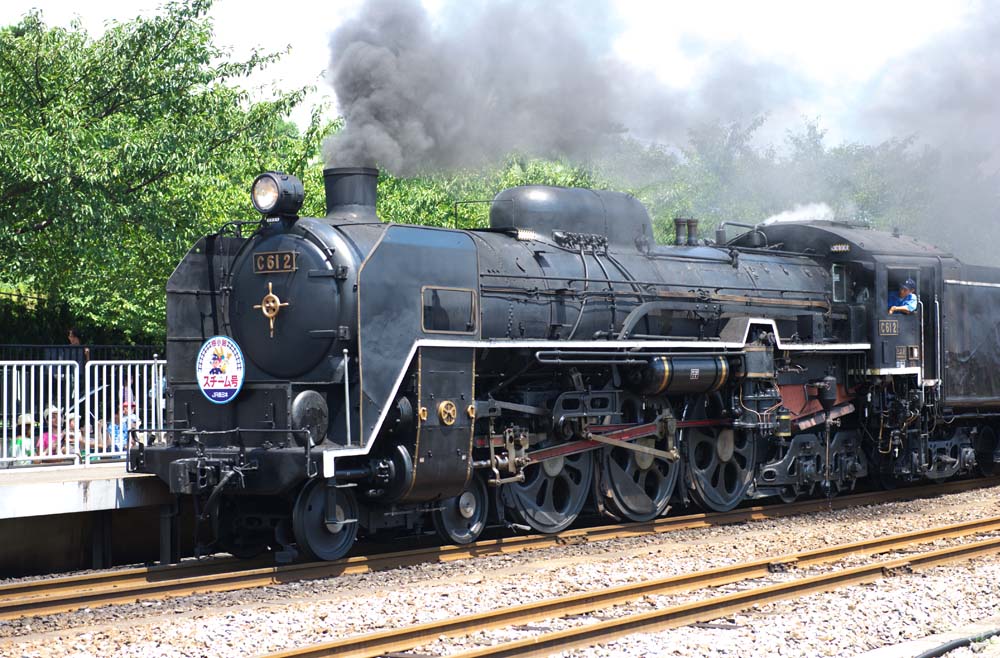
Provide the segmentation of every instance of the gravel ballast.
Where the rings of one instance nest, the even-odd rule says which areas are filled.
[[[351,635],[492,609],[578,592],[962,521],[1000,515],[1000,486],[935,498],[711,528],[562,546],[554,548],[233,592],[145,602],[0,623],[0,655],[34,657],[63,656],[203,656],[207,658],[254,655]],[[678,656],[778,655],[782,656],[849,655],[962,626],[997,614],[1000,609],[1000,567],[994,558],[958,564],[753,609],[714,624],[629,637],[605,646],[566,653],[574,656],[651,655]],[[551,621],[553,630],[564,623],[594,623],[586,618]],[[440,645],[453,651],[468,641]],[[665,605],[666,601],[644,601],[645,606]],[[532,624],[535,633],[551,624]]]

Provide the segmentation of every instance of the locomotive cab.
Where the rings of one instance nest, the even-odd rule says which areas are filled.
[[[831,221],[781,222],[761,227],[769,244],[779,244],[787,250],[811,254],[830,263],[832,284],[831,297],[835,334],[855,342],[868,342],[871,346],[866,371],[873,375],[916,375],[919,381],[939,379],[940,293],[941,263],[945,255],[931,246],[911,238],[872,229],[868,226]],[[913,314],[888,313],[890,298],[908,278],[916,282],[917,309]]]
[[[922,380],[939,378],[936,360],[938,349],[939,322],[938,317],[939,302],[935,283],[940,277],[936,266],[913,259],[894,257],[876,257],[876,288],[873,350],[871,368],[877,374],[916,374]],[[917,286],[913,293],[917,300],[917,309],[911,313],[889,313],[890,306],[901,286],[908,280],[915,282]]]

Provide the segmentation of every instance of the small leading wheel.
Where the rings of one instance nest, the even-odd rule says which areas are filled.
[[[503,501],[522,522],[538,532],[549,534],[563,531],[577,518],[590,493],[593,473],[593,461],[591,451],[572,455],[551,458],[537,464],[528,465],[525,469],[525,482],[505,484],[501,489]]]
[[[486,486],[481,477],[473,474],[466,490],[461,495],[441,501],[441,507],[432,513],[433,522],[437,533],[443,541],[458,544],[467,544],[475,541],[485,528],[489,506]]]
[[[321,479],[314,479],[306,484],[300,493],[293,508],[292,521],[294,535],[299,549],[309,558],[327,561],[337,560],[345,555],[353,545],[358,531],[358,507],[353,492],[348,488],[336,488],[328,493],[326,482]],[[328,523],[326,509],[328,499],[333,499],[334,510]]]
[[[688,484],[692,499],[703,508],[713,511],[722,512],[732,510],[742,501],[752,483],[756,466],[756,443],[750,434],[729,427],[706,425],[707,426],[684,428],[682,437]],[[716,409],[708,396],[697,396],[687,402],[683,420],[708,420],[720,417],[721,409]]]

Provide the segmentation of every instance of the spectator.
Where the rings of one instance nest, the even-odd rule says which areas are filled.
[[[111,449],[116,452],[121,452],[127,450],[129,443],[129,438],[128,433],[130,429],[138,429],[141,425],[139,418],[133,411],[135,404],[128,402],[124,402],[119,412],[116,408],[114,422],[108,426],[108,435],[111,441]]]
[[[46,431],[41,434],[38,441],[38,447],[37,452],[38,456],[50,456],[59,454],[61,441],[61,418],[59,410],[54,407],[48,407],[43,413],[43,427]]]
[[[78,384],[82,388],[85,378],[84,374],[86,365],[90,359],[90,355],[89,348],[82,345],[83,335],[77,327],[70,327],[67,331],[67,338],[70,346],[66,351],[69,353],[65,356],[68,360],[76,362],[77,366],[76,372],[73,376]]]
[[[80,349],[74,351],[72,360],[78,361],[81,370],[90,359],[89,347],[82,346],[82,335],[76,327],[69,327],[67,336],[69,344]]]
[[[34,439],[33,435],[34,421],[30,414],[25,413],[19,416],[14,427],[14,432],[6,451],[3,456],[13,461],[0,462],[0,468],[31,464],[30,459],[18,459],[20,458],[31,457],[34,453]]]
[[[25,413],[18,417],[15,436],[9,456],[16,458],[29,458],[33,456],[35,452],[34,427],[35,423],[31,414]],[[22,465],[28,465],[31,463],[30,459],[21,459],[12,463],[17,466]]]
[[[83,450],[83,437],[77,426],[78,424],[78,418],[76,413],[71,413],[66,416],[67,428],[62,441],[63,451],[67,453],[75,453]]]
[[[96,431],[92,431],[91,424],[86,420],[78,431],[79,438],[78,451],[85,462],[91,462],[99,458],[101,452],[106,452],[107,436],[107,429],[103,421],[98,421]],[[71,429],[76,426],[75,422],[71,427]]]

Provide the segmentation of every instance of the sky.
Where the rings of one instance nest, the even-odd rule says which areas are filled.
[[[696,82],[712,65],[720,52],[742,53],[758,61],[773,62],[800,75],[810,89],[776,111],[777,119],[818,118],[832,141],[881,139],[880,128],[858,125],[856,109],[876,77],[888,64],[918,50],[968,18],[975,6],[969,2],[925,2],[910,0],[846,0],[819,2],[796,0],[723,1],[719,0],[681,1],[611,0],[594,3],[583,0],[564,3],[582,13],[602,13],[590,19],[589,25],[606,24],[613,37],[606,45],[610,54],[656,78],[665,86],[681,89]],[[236,59],[256,48],[273,51],[291,48],[282,60],[249,82],[265,91],[272,85],[287,89],[307,85],[319,88],[310,101],[331,103],[331,115],[336,115],[336,99],[323,74],[328,65],[330,34],[358,11],[362,0],[275,3],[256,0],[217,0],[212,10],[217,44],[231,48]],[[98,35],[106,21],[156,12],[158,0],[104,0],[98,3],[61,0],[4,0],[0,5],[0,23],[11,24],[33,7],[40,8],[47,23],[65,25],[76,15],[94,36]],[[431,18],[444,14],[446,0],[422,1]],[[301,124],[308,120],[309,107],[304,107],[292,118]]]

